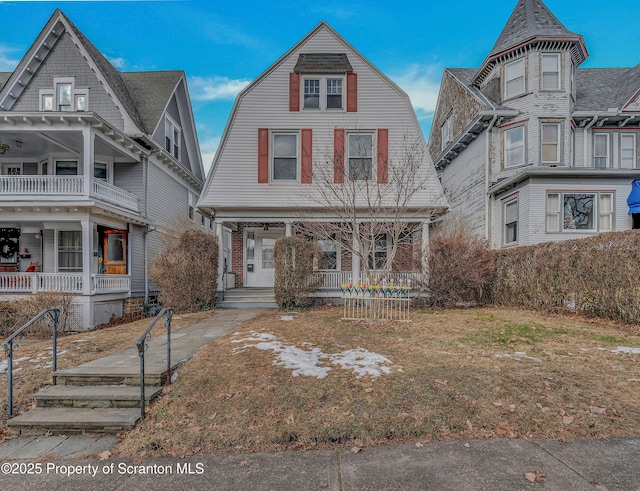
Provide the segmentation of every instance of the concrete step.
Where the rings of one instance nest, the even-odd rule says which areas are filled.
[[[256,302],[238,301],[225,301],[218,303],[217,307],[224,309],[242,309],[265,308],[270,308],[268,309],[278,308],[278,305],[274,301],[268,302],[269,301],[263,302],[254,301]]]
[[[86,366],[73,367],[66,369],[58,370],[53,373],[54,384],[60,386],[85,386],[89,385],[106,386],[122,385],[135,386],[140,386],[140,374],[138,369],[134,369],[130,367],[118,367],[106,369],[99,366],[92,367]],[[166,369],[166,363],[163,366],[164,371],[145,369],[145,386],[160,386],[164,384],[167,378]]]
[[[97,408],[93,409],[77,408],[35,408],[8,420],[7,424],[12,433],[24,436],[51,434],[58,435],[76,435],[80,434],[87,435],[114,434],[132,430],[140,418],[140,409],[122,408]]]
[[[42,408],[62,407],[77,408],[140,408],[140,386],[61,386],[55,385],[41,390],[33,395],[37,407]],[[147,404],[161,395],[163,387],[145,387],[145,399]]]
[[[219,301],[217,307],[222,308],[250,309],[252,308],[277,308],[274,292],[273,288],[238,288],[224,291],[224,300]]]

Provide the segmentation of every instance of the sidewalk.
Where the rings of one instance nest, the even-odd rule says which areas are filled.
[[[529,490],[640,490],[640,439],[580,440],[565,444],[554,441],[529,442],[524,440],[503,438],[486,440],[468,440],[423,445],[394,445],[365,448],[360,452],[320,450],[316,451],[244,454],[213,454],[196,456],[184,459],[160,458],[133,463],[116,459],[102,460],[46,460],[3,463],[0,487],[3,491],[16,490],[155,490],[394,490]],[[547,478],[540,482],[529,482],[524,475],[537,470]]]

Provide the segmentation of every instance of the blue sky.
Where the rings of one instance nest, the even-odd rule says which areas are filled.
[[[205,168],[209,167],[228,118],[237,92],[267,68],[322,20],[326,21],[367,58],[409,93],[427,139],[443,68],[448,67],[478,67],[491,49],[518,0],[395,1],[381,0],[324,0],[320,2],[264,1],[173,0],[163,1],[0,1],[0,71],[12,71],[56,8],[60,8],[117,68],[124,71],[183,69],[187,75]],[[590,55],[582,67],[629,67],[640,63],[640,0],[582,0],[578,2],[563,0],[546,0],[546,4],[568,29],[583,35]]]

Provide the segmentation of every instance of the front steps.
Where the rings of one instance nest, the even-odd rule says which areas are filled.
[[[273,288],[237,288],[224,291],[224,300],[219,299],[217,306],[220,308],[250,309],[255,308],[279,308],[275,301],[274,291]]]

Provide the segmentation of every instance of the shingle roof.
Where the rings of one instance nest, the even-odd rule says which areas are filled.
[[[131,72],[121,72],[120,74],[126,85],[129,93],[137,108],[139,114],[147,133],[151,134],[156,127],[177,84],[184,74],[180,69],[173,71]]]
[[[326,53],[301,53],[294,68],[294,72],[299,73],[349,73],[354,70],[349,62],[346,54]]]
[[[460,68],[447,68],[446,70],[449,72],[463,84],[468,91],[475,95],[478,100],[485,104],[485,108],[494,110],[511,109],[506,106],[501,105],[496,101],[480,90],[477,86],[473,85],[474,77],[478,69]]]
[[[621,108],[640,88],[640,64],[632,68],[600,68],[578,69],[576,73],[576,111],[605,111],[611,108]]]
[[[541,0],[519,0],[515,8],[502,31],[489,56],[490,57],[514,47],[526,41],[535,37],[545,36],[562,37],[570,37],[575,38],[581,36],[568,30],[555,16],[546,6]]]

